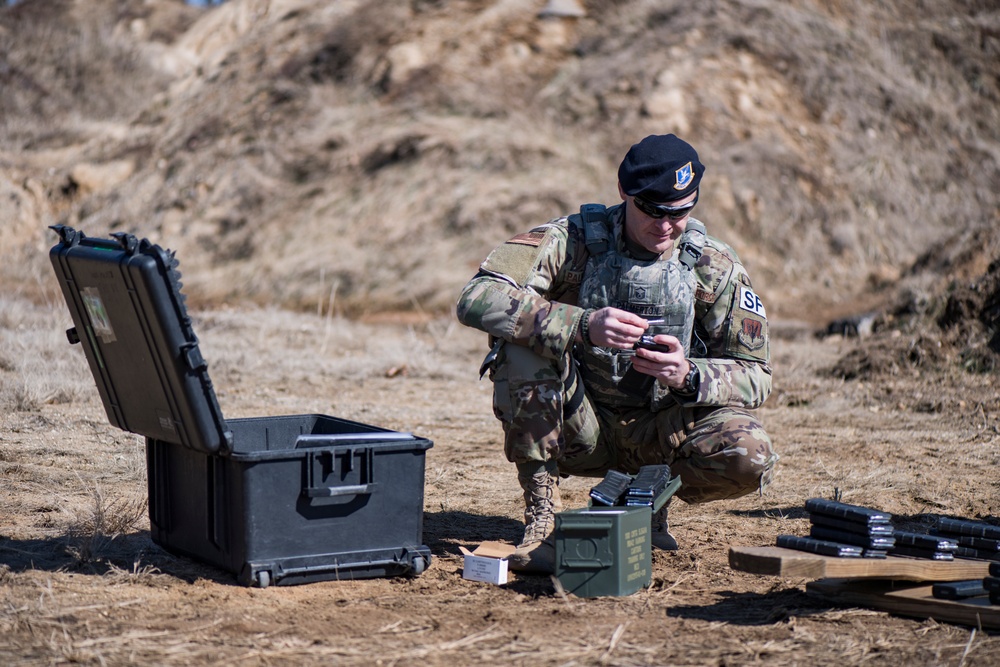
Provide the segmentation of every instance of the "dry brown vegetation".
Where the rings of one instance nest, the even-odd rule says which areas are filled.
[[[0,490],[0,656],[5,664],[678,664],[999,664],[1000,639],[988,632],[861,609],[839,609],[804,593],[804,582],[750,576],[727,567],[726,546],[771,544],[778,533],[805,533],[804,499],[835,494],[895,513],[904,527],[927,528],[939,514],[999,521],[1000,391],[996,385],[1000,328],[1000,11],[991,0],[588,2],[584,20],[538,20],[540,2],[468,0],[363,1],[235,0],[206,11],[169,0],[24,0],[0,11]],[[484,341],[449,314],[458,290],[496,241],[587,201],[615,202],[614,171],[628,145],[646,133],[670,131],[689,137],[708,165],[700,217],[746,261],[772,316],[775,391],[762,413],[782,458],[778,480],[762,497],[672,510],[681,552],[655,555],[652,587],[627,598],[584,600],[560,596],[545,577],[519,577],[503,589],[462,580],[458,545],[519,538],[519,497],[490,409],[490,385],[475,378]],[[71,325],[46,257],[55,223],[69,223],[94,236],[127,230],[177,250],[197,329],[226,417],[318,412],[418,433],[435,441],[427,456],[425,539],[436,560],[421,577],[246,590],[226,574],[164,552],[149,539],[142,439],[109,426],[82,354],[62,334]],[[569,506],[585,504],[589,480],[568,479],[564,491]]]

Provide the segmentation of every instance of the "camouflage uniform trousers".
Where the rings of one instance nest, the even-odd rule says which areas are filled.
[[[513,463],[556,461],[560,473],[602,478],[610,468],[633,474],[643,465],[670,464],[672,474],[681,476],[682,484],[676,496],[691,504],[739,497],[761,490],[770,483],[778,457],[772,450],[771,440],[758,419],[749,410],[732,407],[685,407],[676,405],[654,412],[646,408],[613,408],[594,403],[585,395],[580,374],[568,356],[560,361],[548,360],[519,345],[504,344],[493,369],[495,415],[501,421],[505,435],[505,455]]]

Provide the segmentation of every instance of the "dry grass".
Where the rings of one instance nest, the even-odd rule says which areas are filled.
[[[72,95],[45,98],[62,122],[31,125],[36,116],[13,109],[6,141],[19,148],[57,127],[69,132],[58,155],[31,150],[4,154],[13,195],[24,198],[36,190],[46,193],[36,214],[42,222],[67,221],[95,234],[131,230],[179,250],[194,303],[216,305],[238,299],[313,311],[335,295],[335,313],[349,316],[396,310],[446,312],[484,254],[504,236],[570,211],[583,201],[616,201],[613,173],[628,144],[649,132],[680,131],[697,145],[710,168],[702,203],[703,219],[745,257],[773,313],[852,307],[859,295],[894,282],[947,229],[997,226],[995,184],[1000,176],[996,8],[976,3],[937,3],[915,16],[906,3],[752,3],[718,0],[710,9],[635,1],[590,6],[591,19],[558,28],[536,21],[532,2],[466,2],[392,7],[373,4],[243,1],[224,3],[171,43],[132,32],[128,22],[162,4],[131,2],[107,14],[96,11],[85,21],[36,20],[19,32],[36,41],[79,33],[24,71],[58,90],[122,88],[123,94],[86,96],[120,105],[111,111],[80,105]],[[65,192],[67,174],[78,163],[101,165],[123,160],[134,166],[133,176],[94,191]],[[11,237],[45,246],[40,223]],[[172,71],[174,78],[159,96],[148,91]],[[12,53],[19,54],[18,30],[6,36]],[[92,47],[109,35],[109,49],[98,55]],[[53,72],[56,60],[73,65]],[[16,24],[9,10],[0,21]],[[139,59],[116,57],[135,50]]]
[[[99,486],[92,489],[92,504],[83,514],[70,524],[68,531],[70,542],[69,551],[79,564],[89,564],[113,559],[122,553],[119,545],[120,539],[136,530],[146,520],[147,501],[145,497],[124,497],[120,496],[106,497],[105,493]]]
[[[4,295],[0,300],[0,407],[21,412],[36,412],[44,405],[75,403],[92,397],[93,382],[81,348],[69,346],[64,330],[73,324],[64,304],[54,302],[40,311],[28,301]]]
[[[157,91],[163,87],[165,80],[151,64],[126,27],[129,16],[113,3],[99,0],[85,9],[65,0],[25,0],[3,11],[0,51],[5,54],[4,80],[6,93],[0,101],[0,115],[15,122],[5,124],[5,131],[0,134],[0,146],[8,149],[64,147],[87,137],[86,127],[94,120],[127,120]],[[38,118],[65,117],[69,122],[39,126]],[[122,20],[124,25],[116,27],[115,20]]]
[[[0,116],[0,283],[0,653],[7,664],[272,664],[809,665],[996,665],[998,637],[949,624],[833,607],[802,592],[804,582],[756,577],[727,568],[728,544],[770,544],[776,534],[805,532],[804,499],[829,496],[884,508],[916,528],[943,514],[996,519],[1000,396],[989,375],[962,372],[962,362],[988,367],[950,343],[966,330],[937,331],[929,316],[973,303],[1000,242],[995,184],[1000,181],[1000,33],[996,6],[983,0],[924,3],[918,17],[908,2],[649,2],[588,3],[590,18],[570,24],[539,23],[528,0],[403,3],[232,0],[206,13],[176,2],[26,0],[0,12]],[[462,580],[458,545],[519,538],[522,506],[490,407],[490,385],[475,378],[485,338],[456,325],[450,313],[459,290],[487,251],[504,237],[593,200],[615,203],[614,169],[628,145],[649,131],[690,137],[710,165],[700,215],[744,257],[775,321],[775,392],[762,414],[782,458],[777,481],[762,497],[670,510],[682,552],[654,555],[653,586],[628,598],[582,599],[559,595],[545,578],[520,577],[503,589]],[[109,427],[82,353],[62,337],[70,321],[46,258],[55,222],[68,222],[95,236],[127,229],[178,251],[198,331],[224,413],[230,417],[319,412],[425,435],[436,442],[426,457],[425,536],[435,561],[421,577],[257,589],[237,588],[228,574],[166,553],[151,543],[143,514],[146,486],[142,440]],[[811,336],[815,324],[889,303],[899,284],[921,317],[862,341]],[[81,187],[73,169],[123,165],[131,175]],[[563,486],[567,506],[585,505],[590,481],[570,478]],[[972,332],[981,351],[996,324]],[[858,358],[882,354],[882,364],[859,370]]]
[[[859,342],[835,337],[820,340],[794,326],[781,327],[775,341],[776,401],[762,412],[782,459],[777,480],[764,494],[722,504],[672,506],[672,526],[684,549],[676,554],[656,554],[651,588],[625,598],[582,599],[559,594],[545,577],[520,577],[504,588],[463,581],[457,548],[487,539],[516,540],[520,530],[520,491],[501,453],[499,430],[489,409],[489,385],[474,378],[483,345],[480,334],[437,320],[416,323],[354,322],[320,313],[228,309],[195,313],[196,326],[225,414],[236,417],[316,411],[427,435],[436,442],[426,458],[425,540],[435,554],[433,566],[420,577],[251,589],[235,586],[229,575],[161,551],[149,541],[143,510],[145,487],[141,441],[107,426],[98,401],[44,405],[36,412],[7,414],[0,446],[6,495],[0,496],[0,570],[0,651],[22,666],[74,660],[86,664],[275,664],[483,664],[528,662],[541,665],[766,664],[989,664],[998,638],[954,625],[898,618],[870,610],[838,609],[802,593],[803,581],[756,577],[727,568],[726,545],[771,544],[776,534],[803,534],[808,527],[802,504],[808,497],[840,497],[889,510],[910,527],[924,527],[938,514],[991,517],[994,480],[981,472],[997,467],[998,412],[967,419],[911,408],[929,384],[958,401],[996,391],[977,375],[915,375],[884,382],[831,381],[825,371]],[[583,506],[593,480],[570,478],[561,485],[566,506]],[[46,306],[24,305],[7,322],[52,322]],[[412,371],[389,378],[385,372],[406,349],[422,360]]]

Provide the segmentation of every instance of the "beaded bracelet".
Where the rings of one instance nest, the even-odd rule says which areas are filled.
[[[590,308],[585,310],[580,321],[580,331],[584,342],[591,346],[595,346],[590,336],[589,327],[590,329],[589,322],[590,317],[597,309]]]

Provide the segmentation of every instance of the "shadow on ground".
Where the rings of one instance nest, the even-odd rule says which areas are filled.
[[[711,605],[692,605],[671,607],[667,612],[668,616],[690,619],[730,623],[736,625],[768,625],[782,622],[792,617],[814,614],[830,610],[832,606],[802,592],[797,590],[786,590],[766,594],[726,591],[717,593],[725,598]]]
[[[71,572],[104,576],[120,573],[156,572],[175,577],[188,583],[204,578],[223,585],[240,585],[232,574],[194,559],[168,552],[152,541],[149,531],[136,532],[112,537],[98,535],[79,536],[62,535],[45,538],[20,540],[0,536],[0,569],[12,572],[36,570],[54,572]],[[459,544],[472,547],[484,541],[494,540],[515,543],[520,539],[523,526],[522,522],[499,516],[487,516],[455,511],[425,513],[423,538],[433,555],[459,554]]]
[[[793,507],[778,507],[766,509],[740,510],[728,510],[728,515],[752,518],[793,519],[808,518],[808,513],[803,506],[797,506]]]
[[[235,578],[222,570],[190,559],[173,555],[153,543],[148,530],[112,537],[99,536],[80,538],[66,535],[40,539],[16,540],[0,536],[0,568],[15,572],[35,570],[54,572],[70,572],[103,576],[119,574],[159,573],[175,577],[189,583],[203,578],[225,585],[237,585]]]
[[[435,554],[446,553],[459,554],[458,544],[469,548],[485,541],[501,541],[515,544],[521,540],[525,525],[520,521],[501,516],[476,514],[460,511],[442,511],[440,512],[424,512],[424,542]]]

